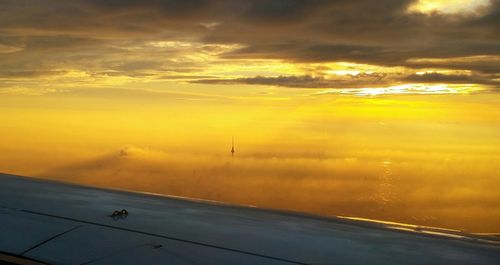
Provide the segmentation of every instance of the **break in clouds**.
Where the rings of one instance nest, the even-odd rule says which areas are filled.
[[[368,0],[351,1],[293,0],[236,0],[228,1],[192,0],[110,0],[96,1],[90,0],[68,1],[46,0],[5,0],[0,3],[0,87],[35,86],[37,79],[74,86],[83,86],[90,81],[97,86],[105,84],[105,80],[116,77],[124,77],[132,81],[157,80],[214,84],[253,84],[290,87],[327,88],[376,87],[415,82],[426,83],[470,84],[498,88],[500,45],[500,0],[491,0],[467,9],[454,12],[434,11],[425,12],[412,8],[419,1],[409,0],[374,1]],[[323,77],[333,68],[329,63],[348,62],[355,68],[360,65],[376,67],[375,71],[359,71],[347,76]],[[266,67],[273,60],[294,65],[319,64],[319,68],[312,70],[299,69],[292,74],[285,71],[268,71]],[[265,60],[252,71],[230,70],[242,68],[248,60]]]

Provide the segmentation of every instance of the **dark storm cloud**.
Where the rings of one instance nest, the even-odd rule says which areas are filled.
[[[228,59],[256,58],[277,59],[294,62],[325,62],[342,61],[387,66],[403,66],[417,69],[430,67],[474,71],[493,74],[498,73],[500,50],[500,0],[492,0],[489,6],[470,14],[417,13],[407,11],[413,0],[395,0],[381,1],[363,0],[355,1],[339,0],[333,1],[311,0],[234,0],[230,1],[200,0],[90,0],[65,1],[48,0],[5,0],[0,3],[0,60],[7,58],[0,66],[0,70],[10,67],[8,61],[13,62],[11,52],[16,51],[16,60],[29,63],[30,70],[40,67],[49,68],[61,62],[73,62],[77,68],[110,55],[127,57],[123,55],[139,56],[142,51],[121,49],[122,45],[132,46],[146,42],[159,40],[183,41],[210,44],[238,44],[241,48],[224,53],[219,56]],[[118,70],[147,66],[124,62]],[[172,54],[153,54],[157,61],[167,60]],[[41,53],[40,49],[55,50],[51,59]],[[284,81],[293,83],[306,83],[310,81],[297,79]],[[98,70],[110,70],[105,63],[101,63]],[[444,61],[417,61],[422,58],[439,59]],[[463,61],[445,61],[457,57],[464,57]],[[473,56],[483,56],[479,59],[467,60]],[[158,62],[150,65],[165,65]],[[272,83],[278,80],[268,79]],[[143,56],[153,56],[149,53]]]

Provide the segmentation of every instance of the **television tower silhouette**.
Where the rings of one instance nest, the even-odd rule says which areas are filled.
[[[231,155],[233,159],[235,151],[234,146],[234,135],[232,138],[232,142]]]

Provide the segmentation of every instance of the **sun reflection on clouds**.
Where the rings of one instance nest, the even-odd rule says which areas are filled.
[[[409,7],[409,12],[431,13],[435,12],[451,14],[456,13],[469,13],[475,11],[481,7],[487,6],[492,2],[489,0],[419,0]]]
[[[360,74],[362,72],[358,70],[330,70],[326,71],[327,74],[336,75],[351,75],[355,76]]]
[[[494,55],[478,55],[476,56],[457,57],[445,58],[416,58],[408,59],[407,62],[410,63],[444,63],[442,64],[449,63],[467,63],[488,62],[488,61],[497,63],[500,62],[500,56]]]
[[[361,96],[373,96],[397,94],[413,94],[430,95],[453,94],[468,94],[485,90],[485,88],[475,85],[466,84],[464,85],[436,84],[405,84],[380,88],[357,88],[335,89],[328,89],[314,94],[314,95],[337,94],[347,94]]]

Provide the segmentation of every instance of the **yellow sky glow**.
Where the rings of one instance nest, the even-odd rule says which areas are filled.
[[[499,5],[494,1],[417,1],[409,8],[405,2],[391,1],[382,5],[377,1],[292,1],[288,4],[269,6],[266,1],[249,0],[240,6],[233,1],[179,1],[26,1],[0,2],[0,171],[85,184],[191,197],[328,215],[338,215],[461,229],[476,232],[500,232],[500,164],[500,85],[497,17]],[[230,151],[233,136],[236,150],[232,159]]]

